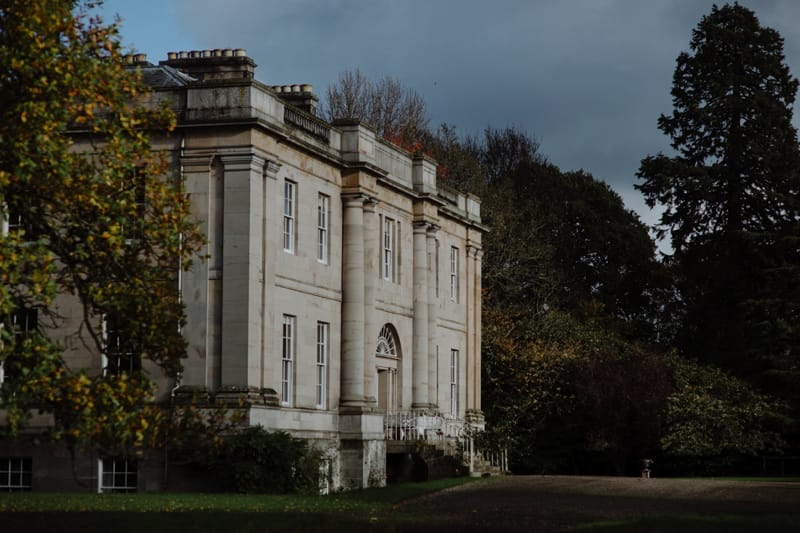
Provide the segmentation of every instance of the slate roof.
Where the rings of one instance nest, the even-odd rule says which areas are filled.
[[[131,68],[137,68],[141,73],[143,82],[154,89],[179,87],[183,87],[196,80],[196,79],[172,67],[165,65],[153,65],[149,63],[137,65]]]

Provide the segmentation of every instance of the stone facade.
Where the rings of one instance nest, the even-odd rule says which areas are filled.
[[[188,320],[184,332],[190,346],[179,383],[159,380],[160,398],[201,393],[215,402],[245,400],[250,424],[288,431],[325,449],[331,460],[332,489],[386,484],[387,413],[421,413],[475,426],[482,426],[480,398],[481,288],[481,225],[478,199],[437,185],[435,161],[407,152],[378,137],[368,126],[356,122],[326,123],[315,116],[316,99],[308,85],[269,86],[255,80],[255,63],[241,50],[172,53],[156,66],[138,56],[133,65],[154,88],[153,103],[167,101],[179,118],[176,134],[153,140],[153,148],[164,153],[176,173],[183,174],[195,217],[209,240],[190,270],[180,278]],[[91,365],[99,360],[76,349],[69,359]]]

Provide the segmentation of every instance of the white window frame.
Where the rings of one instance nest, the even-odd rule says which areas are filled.
[[[287,407],[293,407],[294,387],[294,369],[296,345],[296,317],[292,315],[288,315],[284,314],[282,326],[281,375],[281,405]]]
[[[328,264],[329,260],[330,212],[330,196],[320,193],[318,195],[317,218],[317,232],[318,236],[317,249],[317,262],[324,264]]]
[[[142,358],[141,353],[137,353],[135,349],[130,346],[135,343],[132,339],[128,339],[128,351],[124,352],[118,348],[123,344],[124,340],[121,335],[117,334],[113,339],[112,336],[108,315],[104,315],[102,323],[102,337],[105,349],[101,355],[101,364],[103,376],[113,376],[122,373],[129,373],[140,371],[142,366]],[[113,355],[117,360],[117,364],[115,368],[110,367],[111,358],[109,352],[115,342],[117,349]],[[121,368],[120,363],[123,359],[123,355],[127,361],[127,368]]]
[[[38,326],[38,310],[27,308],[16,309],[10,316],[11,320],[10,328],[14,336],[15,346],[19,342],[29,333],[36,330]],[[6,379],[4,365],[6,361],[0,361],[0,385],[4,383]],[[5,323],[0,323],[0,330],[6,327]],[[24,324],[20,324],[20,319],[24,319]]]
[[[395,277],[396,235],[396,223],[394,219],[384,216],[382,232],[382,271],[383,279],[389,281],[394,281]]]
[[[450,412],[451,416],[456,417],[458,416],[459,402],[459,356],[460,354],[458,349],[451,349],[450,364]]]
[[[457,303],[459,299],[459,275],[459,248],[452,246],[450,252],[450,300]]]
[[[16,230],[17,231],[24,229],[24,223],[22,215],[18,213],[7,212],[4,218],[3,234],[8,235],[12,231]]]
[[[99,458],[98,461],[97,493],[124,493],[137,492],[138,488],[138,461],[132,459],[114,458]],[[124,482],[121,484],[117,484],[118,478],[121,476]]]
[[[32,491],[32,457],[26,456],[22,457],[0,457],[0,492],[28,491]]]
[[[297,183],[285,179],[283,191],[283,248],[285,252],[294,254],[296,250],[296,227],[297,197]]]
[[[330,327],[329,323],[323,322],[317,322],[316,362],[315,371],[315,407],[318,409],[327,409],[327,393],[328,367],[330,340]]]
[[[146,179],[143,167],[137,167],[133,172],[130,178],[132,182],[134,199],[135,217],[134,225],[146,216],[147,203],[146,188]],[[141,237],[132,232],[123,225],[122,230],[125,244],[129,246]]]
[[[438,239],[436,239],[435,244],[435,268],[434,272],[435,284],[435,295],[437,299],[440,297],[440,243]]]

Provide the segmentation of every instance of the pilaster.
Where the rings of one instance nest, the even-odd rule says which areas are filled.
[[[276,332],[275,328],[268,326],[277,324],[275,297],[276,276],[278,255],[282,253],[282,201],[283,197],[280,184],[277,179],[282,164],[271,161],[267,161],[264,166],[264,205],[262,250],[263,266],[262,301],[262,314],[265,327],[261,337],[261,362],[260,385],[262,389],[277,382],[276,376],[280,376],[280,357],[274,357],[270,348],[274,344],[268,336],[268,332]]]
[[[187,355],[181,380],[182,384],[201,390],[207,390],[213,388],[211,353],[209,353],[210,316],[208,282],[209,274],[209,244],[205,243],[193,258],[193,266],[191,271],[184,273],[182,281],[182,299],[184,303],[187,321],[183,329],[184,336],[188,344]],[[197,222],[202,233],[208,237],[211,214],[210,184],[213,153],[205,152],[191,152],[181,157],[181,167],[184,178],[184,189],[190,200],[190,210],[192,218]]]
[[[481,299],[482,295],[481,278],[481,264],[482,250],[476,244],[468,244],[466,250],[467,266],[466,264],[467,297],[466,308],[467,340],[466,411],[471,412],[480,412],[481,408]]]
[[[223,223],[224,233],[222,271],[223,282],[222,287],[222,388],[231,387],[257,389],[261,388],[261,357],[263,324],[263,274],[264,160],[250,152],[220,156],[224,171],[223,202]]]
[[[432,408],[438,409],[438,352],[437,348],[438,340],[438,329],[437,325],[438,313],[438,301],[436,293],[436,263],[437,243],[436,239],[439,228],[436,224],[429,224],[426,233],[428,272],[427,286],[428,298],[428,383],[429,389],[428,398]]]

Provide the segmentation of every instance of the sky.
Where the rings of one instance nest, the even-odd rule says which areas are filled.
[[[267,84],[311,83],[320,97],[341,72],[357,67],[373,80],[391,75],[418,92],[427,102],[433,126],[447,122],[464,134],[479,134],[487,127],[501,128],[512,126],[523,130],[540,143],[540,152],[563,170],[581,169],[610,184],[647,224],[655,223],[659,213],[648,209],[640,193],[633,188],[641,158],[669,150],[669,140],[656,128],[659,114],[671,114],[671,83],[677,54],[688,49],[692,31],[715,2],[706,0],[154,0],[106,0],[102,11],[107,22],[119,15],[124,42],[156,63],[172,51],[244,47],[257,64],[256,78]],[[755,11],[762,25],[777,29],[784,38],[786,61],[794,77],[800,76],[800,0],[742,0],[738,3]]]

